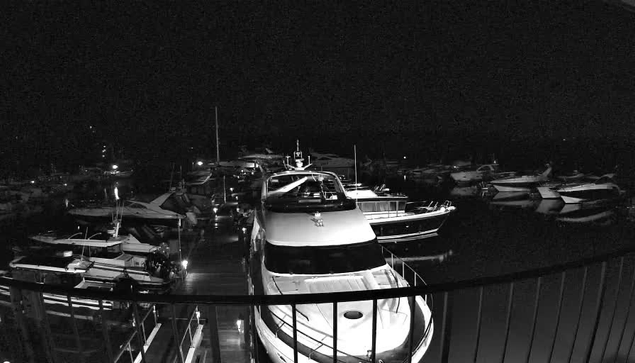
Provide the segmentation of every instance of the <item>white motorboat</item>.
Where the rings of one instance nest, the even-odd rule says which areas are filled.
[[[449,201],[442,203],[431,201],[425,201],[411,202],[406,195],[387,192],[382,190],[383,188],[374,189],[350,187],[345,189],[348,197],[355,199],[360,209],[369,222],[379,242],[398,242],[416,240],[435,235],[456,207]]]
[[[186,218],[191,224],[196,224],[196,213],[190,212],[183,214],[164,208],[163,205],[175,192],[171,192],[165,193],[150,202],[145,202],[134,200],[127,200],[123,202],[121,206],[116,205],[75,208],[69,210],[67,213],[77,218],[89,221],[110,220],[117,214],[124,218],[140,219],[150,224],[177,226]]]
[[[492,180],[490,183],[495,187],[497,191],[502,192],[529,191],[533,188],[537,187],[540,183],[546,181],[551,173],[552,169],[551,165],[548,164],[546,169],[543,173],[536,175],[523,175],[521,176],[504,178]]]
[[[540,195],[542,199],[561,199],[561,195],[556,191],[561,188],[573,186],[583,184],[582,179],[586,175],[575,170],[569,174],[557,176],[554,180],[549,180],[540,183],[536,188]]]
[[[310,148],[311,162],[316,168],[327,169],[334,169],[355,168],[355,160],[350,158],[342,157],[338,155],[330,153],[325,154],[319,153],[311,149]]]
[[[136,288],[142,291],[149,291],[161,293],[166,292],[171,288],[172,283],[178,276],[179,268],[168,260],[167,256],[161,253],[153,246],[133,242],[129,244],[147,245],[136,250],[145,250],[151,252],[144,254],[138,254],[125,253],[123,249],[125,238],[114,237],[106,240],[102,240],[86,238],[77,238],[55,239],[42,234],[30,237],[35,241],[41,242],[41,246],[31,246],[26,254],[29,255],[36,250],[45,255],[69,250],[91,263],[91,268],[83,273],[83,277],[88,281],[112,283],[122,280],[129,280],[134,283]]]
[[[334,173],[304,170],[300,169],[272,174],[263,181],[261,203],[256,212],[250,243],[249,293],[259,295],[311,294],[407,287],[408,282],[387,264],[375,235],[367,220],[352,199],[348,198],[340,181]],[[261,305],[255,308],[254,324],[271,361],[278,363],[294,362],[294,336],[297,337],[297,354],[301,362],[355,362],[368,361],[372,357],[373,309],[371,301],[337,302],[337,332],[333,332],[334,312],[332,303],[308,304],[297,305],[295,323],[291,305]],[[412,307],[409,298],[382,299],[377,301],[376,347],[374,361],[406,361],[412,353],[412,362],[419,362],[428,348],[433,334],[433,321],[427,299],[416,297]],[[337,357],[333,357],[335,341],[337,348]],[[412,332],[414,346],[408,343]]]
[[[71,251],[61,251],[55,254],[46,254],[40,253],[18,256],[9,263],[9,270],[0,276],[3,278],[36,283],[44,285],[65,287],[83,290],[97,290],[112,291],[116,288],[114,283],[104,283],[88,281],[84,278],[84,274],[92,268],[93,263],[83,258],[74,256]],[[100,310],[100,302],[96,300],[61,294],[47,293],[42,293],[42,297],[45,304],[46,313],[57,315],[70,316],[72,306],[74,318],[87,318]],[[0,301],[11,304],[11,290],[9,286],[2,284],[0,278]],[[120,307],[116,301],[102,300],[101,307],[105,310],[112,310]]]
[[[450,175],[457,185],[462,186],[469,185],[484,181],[489,181],[495,179],[505,178],[515,176],[516,172],[507,172],[501,171],[499,165],[495,163],[491,164],[483,164],[472,170],[464,170],[451,173]]]
[[[89,236],[85,235],[81,232],[65,236],[61,236],[53,232],[40,233],[29,237],[31,239],[46,244],[62,246],[71,246],[75,245],[91,247],[99,247],[111,245],[121,244],[122,251],[128,253],[146,255],[157,251],[159,248],[153,245],[141,242],[132,235],[119,235],[118,232],[119,227],[117,225],[113,234],[104,232],[95,233]]]
[[[580,203],[591,200],[610,199],[620,198],[624,193],[608,174],[606,175],[591,183],[578,184],[570,186],[565,186],[557,189],[557,192],[561,197],[565,203],[570,204]]]

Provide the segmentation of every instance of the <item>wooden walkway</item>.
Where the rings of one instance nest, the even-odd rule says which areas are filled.
[[[188,275],[173,293],[178,294],[205,295],[236,295],[247,294],[247,280],[242,261],[245,249],[244,243],[230,230],[216,231],[211,228],[207,228],[197,242],[188,249]],[[224,306],[216,306],[216,317],[220,352],[212,348],[214,343],[212,338],[216,333],[210,323],[214,321],[213,310],[207,307],[200,307],[201,317],[205,324],[201,343],[195,354],[193,361],[201,363],[238,362],[249,362],[249,353],[246,348],[244,336],[238,332],[237,319],[247,317],[247,309],[242,307]],[[176,352],[170,319],[172,315],[168,308],[162,310],[168,310],[164,315],[164,323],[155,340],[146,353],[146,361],[151,362],[179,362]],[[177,306],[178,331],[182,335],[186,325],[186,320],[191,315],[193,307]],[[185,358],[188,352],[186,348],[183,353]]]

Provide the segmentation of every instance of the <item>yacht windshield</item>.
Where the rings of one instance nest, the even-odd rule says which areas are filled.
[[[356,244],[319,247],[294,247],[273,245],[266,242],[264,251],[266,268],[270,271],[277,273],[290,274],[320,274],[343,273],[372,269],[386,264],[380,245],[375,240]]]
[[[300,210],[309,209],[317,211],[336,210],[347,210],[356,208],[355,202],[347,198],[341,185],[336,176],[328,174],[322,174],[308,173],[306,174],[279,175],[270,178],[267,182],[268,191],[266,205],[267,209],[282,212],[296,212]]]

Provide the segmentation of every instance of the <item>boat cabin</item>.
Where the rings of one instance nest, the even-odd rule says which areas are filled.
[[[59,286],[74,287],[81,283],[84,280],[82,274],[90,268],[91,264],[90,262],[73,257],[71,251],[65,251],[53,255],[43,254],[36,254],[18,257],[10,263],[11,271],[11,277],[16,280],[40,283]]]

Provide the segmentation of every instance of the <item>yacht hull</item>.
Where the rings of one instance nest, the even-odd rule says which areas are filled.
[[[435,236],[438,231],[443,225],[451,213],[452,209],[447,209],[434,212],[415,214],[408,213],[402,216],[396,216],[391,212],[392,216],[388,216],[377,214],[367,214],[365,215],[368,220],[380,243],[387,242],[403,242],[416,240]]]

